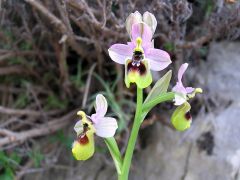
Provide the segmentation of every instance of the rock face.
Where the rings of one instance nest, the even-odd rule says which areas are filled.
[[[155,127],[154,132],[156,139],[156,141],[148,145],[147,149],[140,153],[140,157],[141,159],[139,164],[143,164],[142,170],[144,178],[142,179],[155,180],[161,179],[182,180],[229,180],[233,179],[235,180],[240,179],[239,175],[240,163],[240,125],[238,117],[240,116],[240,104],[233,104],[223,111],[219,113],[198,117],[195,121],[192,128],[187,132],[183,134],[166,128],[159,124]]]
[[[205,86],[209,92],[210,95],[220,97],[229,100],[240,101],[239,90],[240,92],[240,69],[239,71],[240,63],[240,43],[234,43],[225,42],[213,44],[210,48],[210,53],[208,57],[207,63],[204,63],[201,70],[201,75],[204,79]]]

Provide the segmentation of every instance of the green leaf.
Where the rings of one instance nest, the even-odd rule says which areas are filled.
[[[72,143],[74,140],[74,138],[70,136],[67,136],[66,133],[63,132],[63,130],[60,130],[58,131],[53,135],[49,137],[50,143],[60,142],[62,144],[67,148],[70,150],[72,149]]]
[[[154,86],[144,102],[144,104],[146,104],[152,101],[156,98],[162,94],[167,92],[168,87],[172,76],[172,71],[170,70],[159,80],[158,80]]]
[[[46,103],[45,107],[47,110],[52,109],[62,109],[67,108],[65,107],[69,104],[68,103],[67,99],[61,100],[57,95],[53,94],[51,95],[49,95],[47,99],[47,105]]]
[[[9,158],[13,160],[13,162],[14,162],[18,165],[19,165],[22,159],[22,158],[18,153],[14,152],[12,152],[9,156]]]
[[[34,165],[36,168],[40,167],[41,163],[42,162],[44,158],[44,154],[41,153],[39,149],[34,149],[28,153],[28,156],[33,160],[34,164]]]
[[[106,138],[104,139],[107,146],[114,161],[116,169],[119,175],[120,174],[121,174],[122,163],[122,159],[121,154],[119,150],[118,146],[114,138],[115,137],[109,137],[111,138]]]
[[[175,46],[174,43],[170,42],[166,43],[163,45],[164,50],[168,51],[169,52],[173,52],[175,50]]]
[[[25,93],[20,93],[18,97],[17,98],[14,103],[14,107],[19,108],[23,108],[27,106],[28,105],[30,100],[29,101],[29,96],[24,92]]]
[[[2,173],[1,172],[0,179],[3,180],[14,180],[14,173],[12,169],[8,167],[7,168],[6,167]]]

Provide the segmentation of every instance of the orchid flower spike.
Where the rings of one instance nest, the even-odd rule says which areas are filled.
[[[126,26],[127,30],[130,34],[131,41],[126,44],[116,44],[112,45],[109,49],[109,55],[114,62],[125,65],[125,83],[128,88],[131,83],[136,83],[139,88],[146,88],[151,84],[152,80],[152,76],[150,70],[156,71],[160,71],[166,68],[171,62],[170,57],[168,53],[162,50],[154,48],[152,38],[157,24],[156,19],[152,13],[146,12],[144,13],[143,18],[140,13],[136,11],[135,13],[130,14],[126,21]]]
[[[189,128],[191,124],[192,120],[192,118],[190,112],[191,107],[187,100],[194,97],[196,93],[202,93],[202,89],[200,88],[184,87],[182,81],[183,74],[184,74],[189,64],[185,63],[181,65],[178,72],[178,81],[172,90],[175,94],[175,99],[174,97],[175,105],[177,105],[178,106],[174,112],[171,118],[171,122],[176,129],[180,131],[183,131]]]
[[[186,102],[189,98],[193,98],[194,97],[196,93],[202,93],[202,89],[200,88],[184,87],[182,81],[182,79],[183,75],[188,67],[188,63],[185,63],[181,65],[178,72],[178,81],[174,87],[173,87],[172,91],[175,92],[175,99],[174,97],[175,105],[179,106],[180,105],[181,105]]]
[[[104,138],[113,137],[118,127],[116,119],[111,117],[107,117],[105,116],[107,111],[108,106],[107,102],[105,98],[102,94],[98,94],[96,98],[96,113],[91,115],[92,116],[87,116],[82,110],[77,113],[80,117],[81,115],[81,120],[80,120],[75,124],[74,129],[77,134],[77,138],[74,142],[72,146],[72,152],[74,157],[78,160],[86,160],[93,156],[94,152],[94,134],[97,134],[96,135]]]

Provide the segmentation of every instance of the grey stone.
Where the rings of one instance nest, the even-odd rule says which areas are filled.
[[[209,90],[209,95],[218,97],[222,98],[226,100],[240,100],[239,91],[240,93],[240,69],[239,71],[240,63],[240,42],[223,42],[221,43],[214,43],[210,46],[209,55],[206,63],[203,63],[200,72],[200,76],[204,79],[203,85],[205,86],[204,90]],[[196,73],[199,73],[199,68]]]
[[[136,163],[142,165],[138,168],[141,168],[145,180],[169,180],[167,179],[176,180],[235,180],[239,176],[240,162],[240,125],[238,117],[240,117],[240,104],[233,104],[221,112],[216,111],[216,114],[212,114],[200,116],[194,121],[192,129],[184,133],[177,132],[168,128],[164,127],[160,124],[156,124],[156,126],[153,130],[155,141],[148,145],[146,149],[137,156],[141,159]]]

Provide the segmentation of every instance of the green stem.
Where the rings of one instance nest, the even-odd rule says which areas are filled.
[[[172,101],[174,98],[175,93],[173,92],[166,92],[168,93],[164,93],[160,95],[151,101],[147,103],[144,103],[142,108],[143,112],[147,113],[155,106],[160,103],[168,101]]]
[[[104,139],[107,146],[114,161],[115,166],[119,177],[120,173],[121,175],[122,159],[121,154],[119,150],[118,146],[114,138],[115,137],[109,137],[111,138],[106,138]]]
[[[119,177],[118,176],[119,180],[127,180],[131,164],[133,154],[135,147],[136,142],[139,130],[141,125],[142,119],[142,107],[143,97],[143,93],[142,89],[138,88],[137,89],[137,103],[135,116],[133,126],[126,151],[123,163],[122,169],[122,173]]]

